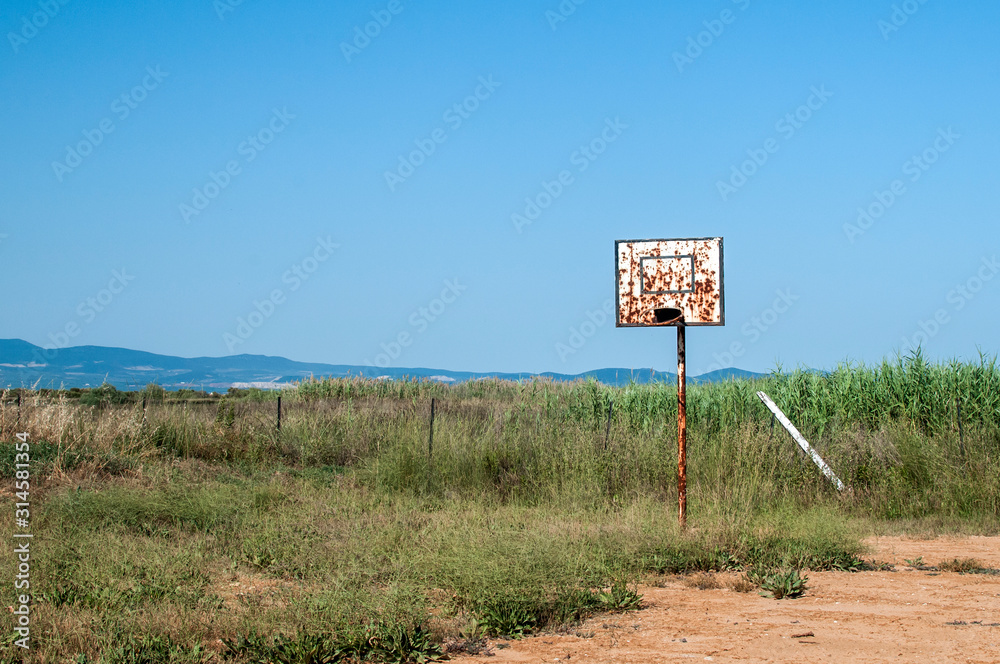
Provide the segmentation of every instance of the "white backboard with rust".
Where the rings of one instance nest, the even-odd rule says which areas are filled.
[[[724,325],[723,256],[723,238],[703,238],[648,240],[619,240],[615,246],[617,291],[617,327],[677,325],[678,321],[658,322],[654,314],[655,309],[674,308],[683,312],[683,325]]]

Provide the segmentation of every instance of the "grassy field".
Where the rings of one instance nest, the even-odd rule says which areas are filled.
[[[474,649],[484,635],[516,636],[540,629],[568,629],[589,613],[637,608],[636,585],[660,575],[710,570],[744,570],[744,590],[768,571],[804,569],[858,569],[870,565],[860,539],[875,532],[996,533],[1000,528],[1000,370],[993,361],[931,365],[916,357],[875,366],[843,366],[828,374],[793,372],[758,380],[689,386],[689,529],[680,533],[676,523],[676,387],[665,384],[611,388],[594,383],[472,381],[459,385],[341,379],[312,381],[283,392],[281,433],[275,429],[276,394],[250,390],[218,398],[180,398],[153,387],[131,395],[113,391],[25,393],[19,412],[9,392],[0,399],[0,488],[10,500],[2,518],[7,533],[14,531],[14,435],[27,430],[31,439],[32,662],[418,661],[451,649]],[[808,461],[754,395],[766,390],[852,490],[839,495]],[[2,578],[12,578],[18,565],[11,545],[0,552]],[[2,661],[21,661],[5,626]],[[0,585],[2,606],[16,603],[11,582]],[[429,449],[430,399],[435,401],[433,448]]]

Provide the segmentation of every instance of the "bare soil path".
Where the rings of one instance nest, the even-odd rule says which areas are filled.
[[[897,565],[897,572],[809,572],[809,589],[803,598],[780,601],[724,588],[703,590],[690,587],[680,579],[667,579],[662,587],[641,587],[646,608],[640,612],[594,617],[569,634],[545,634],[521,640],[493,643],[494,656],[453,656],[454,664],[478,662],[557,662],[572,664],[714,661],[724,662],[1000,662],[1000,575],[941,572],[913,569],[904,561],[921,558],[927,566],[956,558],[975,558],[988,568],[1000,568],[1000,537],[941,538],[926,540],[890,537],[867,540],[876,560]]]

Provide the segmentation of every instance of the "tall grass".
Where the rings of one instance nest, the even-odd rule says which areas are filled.
[[[631,385],[617,389],[590,381],[570,384],[481,380],[450,386],[424,381],[385,381],[354,378],[309,381],[285,393],[282,430],[276,431],[276,404],[259,393],[205,403],[158,401],[82,406],[72,399],[34,396],[22,402],[21,428],[55,447],[53,467],[85,463],[119,474],[152,456],[197,459],[260,468],[277,463],[306,468],[350,468],[364,484],[382,491],[434,496],[454,494],[536,503],[560,499],[593,504],[651,494],[667,500],[674,490],[676,394],[673,384]],[[691,478],[700,491],[740,504],[742,497],[764,505],[791,497],[806,501],[827,490],[822,479],[798,452],[755,395],[759,389],[768,393],[853,490],[853,507],[883,518],[945,514],[954,516],[995,515],[1000,504],[1000,369],[993,358],[974,363],[928,364],[919,354],[874,366],[842,365],[830,373],[797,372],[690,387],[687,395]],[[0,399],[0,435],[11,440],[17,419],[9,400]],[[438,400],[432,457],[428,448],[429,398]]]
[[[275,393],[235,393],[214,400],[179,400],[150,389],[145,399],[103,391],[97,399],[28,391],[18,412],[9,395],[0,396],[0,442],[23,430],[31,434],[37,624],[48,659],[114,657],[132,647],[121,635],[176,653],[161,661],[199,661],[203,645],[221,659],[220,638],[332,633],[343,642],[366,642],[375,634],[418,643],[428,628],[438,639],[489,624],[531,629],[576,620],[622,590],[645,574],[776,566],[850,568],[858,562],[862,529],[913,520],[996,533],[1000,519],[1000,372],[995,362],[928,364],[919,355],[869,367],[846,364],[827,374],[800,372],[689,387],[689,518],[695,528],[683,533],[676,527],[676,387],[668,383],[610,388],[596,383],[474,381],[452,386],[420,381],[317,379],[282,393],[282,428],[277,431]],[[772,420],[754,393],[768,392],[852,490],[839,495]],[[13,491],[13,447],[0,443],[0,489]],[[433,451],[428,447],[430,398],[436,399]],[[13,569],[10,548],[0,550],[0,566]],[[10,586],[0,589],[2,605],[13,604]]]

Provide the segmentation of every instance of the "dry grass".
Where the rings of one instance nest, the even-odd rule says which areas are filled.
[[[722,588],[722,584],[714,573],[708,572],[702,572],[684,577],[683,584],[688,587],[700,590],[709,590]]]
[[[946,560],[938,563],[937,567],[940,571],[962,573],[971,573],[980,571],[987,568],[982,562],[974,558],[965,558],[963,559],[955,558],[951,560]]]
[[[490,614],[495,622],[521,616],[528,628],[573,624],[583,612],[594,610],[592,591],[654,575],[697,589],[754,590],[756,584],[727,570],[844,566],[861,554],[862,529],[891,528],[899,516],[989,527],[1000,512],[1000,437],[994,429],[966,424],[963,458],[951,431],[932,435],[904,417],[866,424],[805,417],[811,438],[856,491],[839,497],[812,466],[796,462],[791,444],[779,429],[772,436],[745,393],[755,385],[723,385],[690,392],[689,514],[693,527],[682,533],[663,510],[676,499],[672,409],[677,400],[670,386],[633,386],[616,391],[593,384],[504,383],[496,381],[456,386],[354,382],[320,384],[286,396],[282,435],[273,430],[273,401],[228,398],[207,403],[150,403],[145,414],[133,403],[87,406],[65,398],[28,394],[19,415],[0,397],[0,454],[17,429],[31,433],[33,551],[40,661],[68,661],[81,652],[93,663],[128,645],[121,634],[146,635],[218,653],[221,639],[245,634],[364,633],[359,626],[427,627],[438,639],[473,650],[479,642],[473,618]],[[824,385],[819,377],[799,377],[780,384],[803,399]],[[426,453],[429,395],[437,399],[433,458]],[[0,494],[14,495],[8,467],[3,465]],[[12,549],[0,548],[0,569],[14,568]],[[13,605],[12,586],[0,586],[0,606]],[[615,403],[610,440],[604,438],[609,399]],[[975,571],[979,562],[954,560],[953,571]],[[0,523],[12,528],[10,509]]]
[[[731,581],[728,586],[733,591],[741,593],[748,593],[756,590],[757,586],[747,578],[746,574],[741,574]]]

